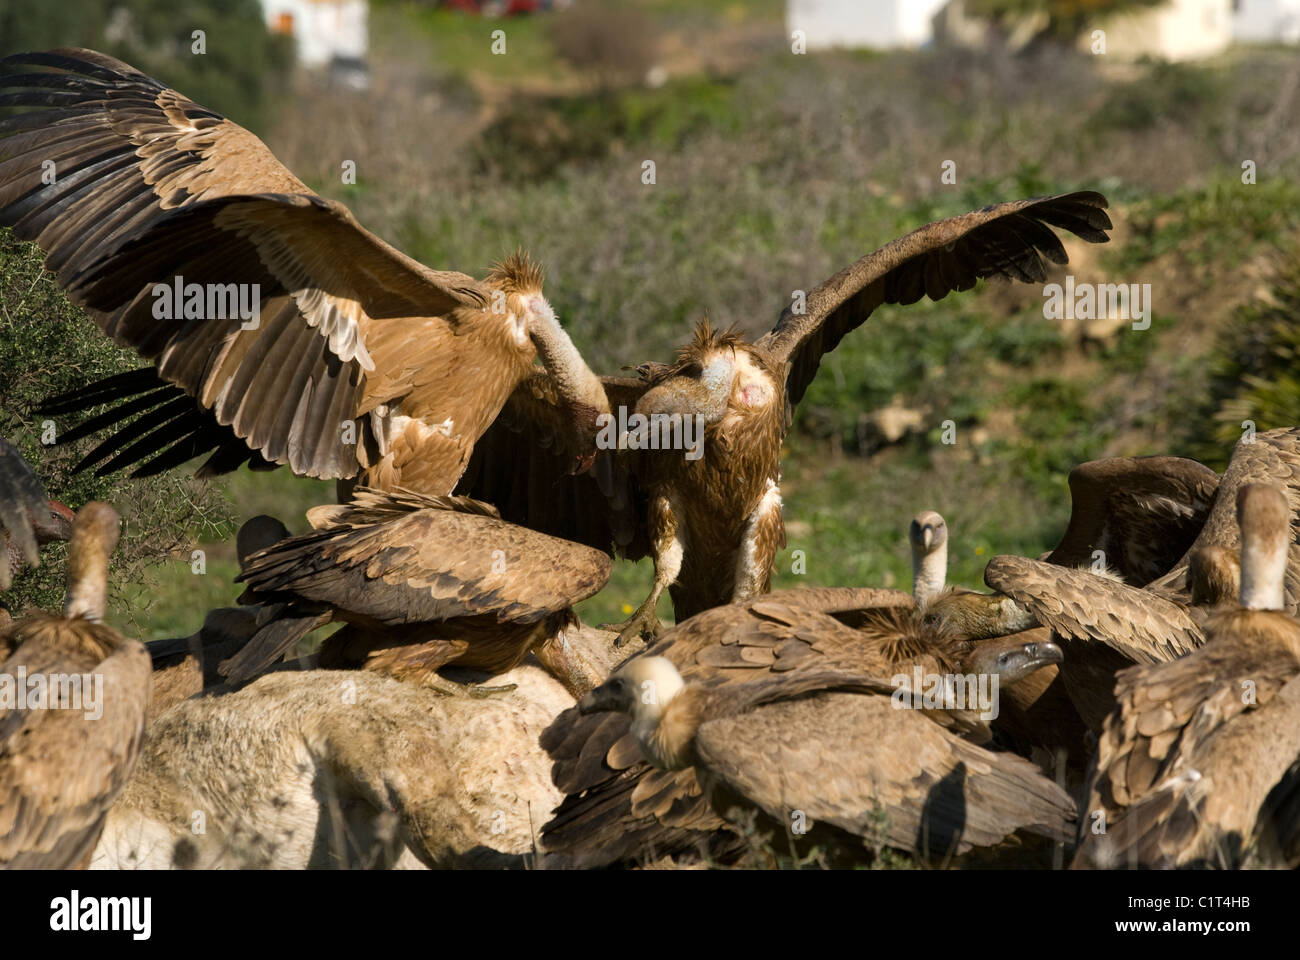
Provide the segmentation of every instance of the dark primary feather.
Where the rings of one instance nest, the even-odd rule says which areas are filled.
[[[1196,461],[1176,457],[1155,456],[1149,457],[1118,457],[1084,463],[1070,471],[1071,515],[1065,535],[1046,561],[1068,567],[1093,565],[1095,551],[1102,550],[1104,566],[1120,574],[1130,586],[1142,587],[1168,572],[1185,554],[1206,523],[1219,482],[1218,474]]]
[[[876,250],[808,292],[804,314],[796,314],[787,306],[775,328],[757,344],[771,352],[775,360],[789,362],[786,378],[787,423],[817,371],[822,356],[834,349],[848,332],[861,325],[879,305],[912,303],[925,296],[938,301],[950,292],[970,289],[980,279],[999,277],[1026,282],[1044,282],[1047,276],[1045,261],[1066,264],[1066,253],[1052,227],[1069,231],[1089,242],[1106,242],[1112,225],[1104,209],[1108,203],[1101,194],[1086,191],[989,205],[980,210],[928,224]]]

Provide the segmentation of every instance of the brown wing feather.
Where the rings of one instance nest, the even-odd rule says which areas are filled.
[[[107,334],[155,363],[162,378],[177,385],[268,461],[288,464],[298,473],[321,477],[350,477],[358,471],[357,445],[340,443],[345,422],[358,417],[367,372],[402,358],[371,358],[364,340],[370,320],[385,317],[435,318],[458,306],[482,307],[488,295],[471,277],[424,268],[363,229],[343,206],[315,195],[281,166],[254,135],[122,63],[91,51],[60,50],[6,58],[0,65],[10,71],[30,63],[64,72],[0,75],[0,102],[10,106],[48,108],[0,120],[0,223],[41,244],[59,281]],[[262,298],[260,325],[245,331],[241,319],[160,320],[154,317],[154,284],[170,284],[180,275],[187,284],[257,284]],[[194,456],[221,443],[187,419],[171,419],[135,444],[134,459],[177,445]],[[57,178],[47,185],[41,177],[44,162],[54,161]]]
[[[1041,282],[1047,278],[1044,259],[1061,265],[1067,262],[1066,252],[1051,227],[1067,230],[1090,242],[1106,242],[1112,225],[1104,210],[1107,200],[1099,193],[1080,192],[989,205],[982,209],[926,225],[860,259],[813,290],[806,297],[806,311],[800,316],[787,307],[775,328],[758,343],[772,352],[775,360],[789,362],[786,378],[787,419],[815,376],[822,356],[834,349],[847,333],[864,323],[877,306],[888,303],[911,304],[925,296],[938,301],[952,291],[969,290],[980,278],[1001,277],[1028,282]]]
[[[1021,829],[1064,841],[1072,833],[1076,807],[1067,793],[1019,757],[990,753],[945,731],[915,711],[898,711],[885,696],[826,692],[809,699],[787,700],[750,710],[736,717],[705,721],[694,738],[705,780],[720,783],[779,823],[789,824],[793,810],[802,810],[812,827],[821,821],[864,838],[915,851],[929,861],[967,852],[972,846],[988,846]],[[863,748],[846,750],[842,746],[857,743]]]
[[[65,869],[85,864],[97,841],[107,812],[129,777],[139,753],[151,692],[151,660],[141,643],[125,641],[105,626],[40,615],[11,626],[0,639],[0,650],[11,653],[0,665],[0,675],[15,677],[21,664],[29,677],[38,673],[89,674],[102,678],[102,716],[91,721],[82,710],[0,710],[0,865],[21,869]]]
[[[1048,563],[1071,567],[1092,564],[1094,551],[1102,550],[1106,566],[1120,574],[1129,585],[1141,587],[1169,571],[1182,557],[1205,525],[1218,486],[1219,476],[1199,462],[1182,458],[1157,456],[1153,457],[1116,457],[1082,464],[1070,472],[1071,518],[1062,540],[1047,558]]]
[[[1181,606],[1143,590],[1082,570],[1011,556],[998,556],[989,561],[985,574],[985,583],[1028,609],[1040,622],[1065,638],[1101,642],[1134,663],[1157,663],[1181,657],[1200,646],[1204,638],[1202,630]]]
[[[1300,625],[1282,614],[1229,610],[1210,619],[1211,641],[1182,660],[1121,670],[1116,683],[1116,706],[1105,722],[1087,784],[1088,811],[1103,811],[1107,819],[1106,835],[1083,834],[1076,865],[1170,867],[1206,859],[1214,865],[1229,865],[1247,852],[1254,830],[1266,817],[1267,798],[1294,762],[1299,718]]]
[[[307,616],[325,607],[338,616],[392,628],[464,617],[493,617],[498,623],[533,624],[597,593],[609,579],[611,558],[600,551],[500,521],[489,507],[459,498],[424,497],[407,491],[394,498],[363,489],[358,506],[344,505],[322,515],[333,521],[314,532],[280,542],[249,557],[239,579],[247,585],[241,603],[287,603]],[[259,635],[222,668],[232,682],[248,678],[256,665],[269,661],[295,638],[280,631]]]
[[[629,719],[620,713],[581,716],[575,708],[562,712],[539,740],[553,760],[553,781],[568,795],[542,833],[548,852],[573,865],[596,866],[636,857],[651,849],[663,856],[704,846],[713,857],[724,858],[740,851],[734,836],[715,833],[724,826],[703,796],[692,769],[660,772],[641,759],[639,748],[628,735]],[[641,655],[668,657],[687,682],[724,690],[740,683],[762,695],[769,680],[837,671],[888,679],[894,667],[876,639],[844,625],[830,615],[801,607],[795,598],[767,596],[708,610],[675,627]],[[813,603],[826,598],[815,591]]]
[[[561,407],[552,379],[540,373],[519,384],[495,422],[480,438],[456,491],[498,505],[504,519],[553,535],[638,561],[651,553],[647,531],[647,497],[637,478],[638,459],[635,451],[600,450],[590,471],[579,476],[572,473],[576,451],[569,414]],[[605,377],[601,380],[615,418],[621,406],[631,412],[648,383],[637,379]]]

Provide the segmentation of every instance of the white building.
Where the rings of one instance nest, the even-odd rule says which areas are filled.
[[[327,66],[337,61],[352,62],[364,61],[368,45],[368,0],[261,0],[265,19],[269,30],[295,38],[299,63],[312,67]]]
[[[834,47],[868,47],[873,48],[920,47],[930,42],[933,35],[932,17],[948,0],[786,0],[786,22],[788,35],[797,30],[803,31],[807,49]]]
[[[1098,28],[1105,32],[1106,54],[1125,59],[1135,59],[1145,56],[1172,61],[1189,60],[1213,55],[1227,48],[1233,40],[1233,0],[1168,0],[1164,4],[1152,8],[1111,16],[1099,21]],[[1081,38],[1081,47],[1086,50],[1093,45],[1092,30],[1087,30]]]
[[[1234,35],[1238,41],[1265,43],[1300,43],[1300,0],[1235,0]]]

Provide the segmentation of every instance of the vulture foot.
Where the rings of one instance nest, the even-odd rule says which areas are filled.
[[[620,647],[641,637],[652,642],[664,629],[653,608],[643,605],[625,623],[601,625],[601,629],[617,631],[618,635],[614,642],[615,647]]]

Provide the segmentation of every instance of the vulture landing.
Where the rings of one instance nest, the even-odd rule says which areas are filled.
[[[46,413],[66,416],[109,402],[113,409],[61,434],[64,442],[108,432],[81,463],[102,473],[134,466],[136,476],[152,475],[207,454],[201,476],[232,471],[245,462],[258,469],[287,464],[294,473],[392,490],[402,487],[433,495],[448,495],[467,465],[473,446],[517,388],[547,399],[546,416],[531,426],[571,471],[587,467],[595,453],[596,418],[608,409],[600,382],[588,369],[542,294],[542,272],[521,253],[509,258],[480,282],[463,273],[430,270],[364,229],[345,206],[311,192],[248,131],[114,58],[87,49],[61,49],[0,59],[0,101],[27,110],[0,120],[0,224],[41,246],[59,283],[106,335],[152,364],[47,401]],[[52,184],[41,175],[50,163],[59,174]]]
[[[638,379],[604,379],[611,411],[660,418],[692,417],[705,428],[699,455],[689,458],[680,449],[601,449],[591,478],[569,478],[541,444],[517,435],[540,402],[517,391],[498,423],[483,436],[458,491],[499,505],[503,518],[634,558],[653,556],[656,577],[650,594],[621,630],[621,641],[659,629],[655,609],[663,590],[669,590],[678,622],[709,608],[768,591],[774,554],[786,542],[781,512],[779,452],[795,411],[825,355],[883,304],[911,304],[926,296],[936,300],[993,276],[1033,283],[1047,279],[1046,263],[1065,264],[1068,258],[1055,229],[1066,230],[1089,242],[1105,242],[1111,225],[1102,194],[1079,192],[997,204],[924,226],[870,254],[810,291],[801,314],[788,307],[770,332],[754,342],[701,325],[673,364],[642,363]]]
[[[324,667],[360,667],[434,686],[448,693],[468,691],[439,677],[438,670],[452,664],[497,674],[517,666],[531,650],[577,695],[604,678],[573,645],[568,634],[579,627],[571,606],[599,591],[607,583],[611,562],[606,553],[500,521],[492,507],[462,498],[440,498],[359,490],[355,503],[314,509],[308,514],[317,528],[313,533],[283,540],[250,556],[240,577],[247,589],[239,602],[275,609],[273,615],[246,646],[219,668],[230,683],[241,683],[270,668],[305,634],[330,621],[347,624],[324,642],[318,663]]]
[[[1209,616],[1205,646],[1174,662],[1133,667],[1118,674],[1115,710],[1106,718],[1088,788],[1088,804],[1074,867],[1187,867],[1300,866],[1300,823],[1294,813],[1300,790],[1300,624],[1285,612],[1293,512],[1285,490],[1279,484],[1247,484],[1236,491],[1241,547],[1241,606],[1222,609]],[[1104,833],[1093,830],[1093,823],[1104,823]]]
[[[110,806],[127,782],[139,754],[150,697],[150,662],[144,647],[103,624],[108,561],[120,533],[117,513],[105,503],[91,502],[76,514],[69,551],[67,600],[63,617],[38,613],[0,629],[0,867],[62,869],[85,866],[101,832]]]

